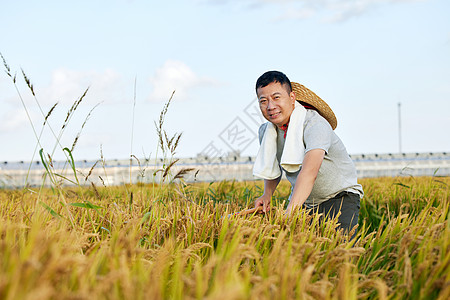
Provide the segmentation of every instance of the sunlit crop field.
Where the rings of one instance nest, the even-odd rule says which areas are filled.
[[[275,209],[266,215],[228,216],[234,212],[250,207],[262,188],[262,182],[222,182],[210,184],[186,184],[181,182],[163,185],[139,185],[116,187],[83,187],[17,190],[1,190],[0,299],[316,299],[450,299],[450,267],[449,178],[375,178],[360,180],[366,194],[361,204],[360,221],[356,240],[348,241],[345,236],[335,230],[336,222],[318,223],[318,216],[309,216],[303,210],[288,219],[284,215],[284,202],[289,193],[288,183],[283,181],[273,200]]]

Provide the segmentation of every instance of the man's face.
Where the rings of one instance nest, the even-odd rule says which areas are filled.
[[[292,91],[290,94],[284,86],[277,82],[273,82],[266,86],[257,89],[257,95],[261,112],[266,119],[280,128],[284,124],[288,123],[291,114],[295,106],[295,95]]]

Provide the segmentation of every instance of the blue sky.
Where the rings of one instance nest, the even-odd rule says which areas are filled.
[[[394,153],[399,151],[398,124],[398,103],[401,102],[402,152],[450,151],[450,139],[447,132],[450,126],[450,2],[443,0],[361,0],[355,1],[333,0],[252,0],[234,1],[228,0],[144,1],[135,0],[97,1],[45,1],[3,1],[0,22],[0,51],[17,77],[17,87],[38,134],[44,118],[23,80],[20,69],[24,70],[33,84],[37,100],[45,114],[58,102],[48,121],[54,132],[59,132],[70,106],[89,86],[89,90],[61,137],[61,146],[70,147],[90,111],[94,108],[82,131],[74,152],[75,159],[98,159],[101,148],[106,159],[125,159],[132,153],[138,157],[156,155],[157,143],[155,125],[164,104],[175,89],[174,96],[167,115],[165,127],[169,135],[183,132],[176,156],[190,157],[201,153],[219,157],[233,150],[240,150],[243,155],[256,155],[258,148],[256,134],[261,118],[255,114],[256,104],[254,85],[257,77],[267,70],[279,70],[311,89],[330,105],[338,119],[337,132],[350,154],[367,153]],[[36,139],[20,98],[10,78],[3,71],[0,75],[0,161],[31,160],[36,146]],[[58,146],[54,153],[55,138],[47,126],[41,136],[41,146],[57,160],[65,157]]]

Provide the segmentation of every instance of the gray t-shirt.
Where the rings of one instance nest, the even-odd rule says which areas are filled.
[[[335,133],[328,122],[314,110],[307,109],[304,123],[303,138],[298,140],[303,140],[306,154],[309,150],[318,149],[324,149],[325,155],[312,190],[310,195],[305,203],[308,206],[314,206],[327,200],[344,191],[355,193],[362,197],[364,193],[361,185],[357,183],[356,169],[343,143]],[[280,162],[285,140],[283,130],[277,128],[277,156],[278,162]],[[301,169],[299,171],[291,173],[284,170],[280,167],[284,172],[293,189],[298,175]],[[264,123],[259,130],[259,141],[261,142],[268,123]]]

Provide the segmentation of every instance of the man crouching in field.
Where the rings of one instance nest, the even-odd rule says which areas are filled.
[[[286,75],[277,71],[270,71],[263,74],[256,82],[256,92],[262,114],[269,122],[262,125],[259,129],[260,148],[256,158],[253,173],[257,177],[264,179],[264,194],[255,201],[255,207],[262,206],[265,213],[270,206],[271,198],[280,180],[283,170],[292,187],[286,214],[288,214],[302,206],[334,219],[340,210],[338,221],[341,228],[348,232],[357,224],[360,205],[360,199],[363,195],[362,185],[357,184],[356,169],[342,142],[333,130],[337,127],[336,117],[328,105],[314,93],[302,85],[290,81]]]

